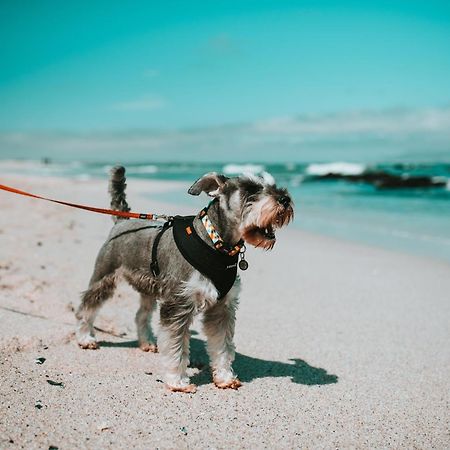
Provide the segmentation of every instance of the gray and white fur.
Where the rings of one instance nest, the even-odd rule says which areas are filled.
[[[159,276],[154,276],[150,269],[152,244],[162,224],[145,220],[117,218],[109,236],[98,255],[88,289],[83,293],[81,303],[76,313],[78,345],[83,349],[98,349],[93,325],[97,312],[104,302],[112,297],[119,278],[125,279],[140,295],[140,305],[135,318],[140,349],[146,351],[159,352],[163,359],[165,384],[171,391],[195,392],[196,386],[190,383],[186,372],[189,361],[189,328],[195,316],[201,312],[214,383],[217,387],[237,389],[242,385],[232,369],[235,352],[234,342],[235,316],[240,290],[240,279],[238,275],[233,286],[224,298],[218,300],[218,293],[213,283],[190,265],[179,252],[170,229],[163,234],[158,247]],[[230,247],[242,239],[248,244],[270,250],[276,242],[275,230],[287,224],[293,219],[293,204],[287,191],[256,176],[244,176],[232,178],[214,173],[208,173],[195,182],[188,191],[192,196],[204,192],[217,199],[209,208],[208,217],[223,239]],[[111,196],[111,207],[116,210],[130,211],[125,194],[125,169],[121,166],[112,168],[109,189]],[[153,341],[150,320],[157,302],[160,307],[160,323],[157,344]],[[200,219],[195,217],[194,227],[199,236],[212,247],[212,242]]]

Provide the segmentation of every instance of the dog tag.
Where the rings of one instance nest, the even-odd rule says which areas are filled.
[[[243,271],[247,270],[248,268],[248,264],[246,260],[245,259],[245,255],[246,249],[245,245],[242,245],[239,255],[240,260],[238,264],[239,268]]]
[[[239,262],[239,268],[244,271],[248,269],[248,264],[246,260],[245,259],[241,259]]]

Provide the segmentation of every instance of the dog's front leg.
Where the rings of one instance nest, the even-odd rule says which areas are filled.
[[[213,380],[216,386],[223,389],[229,388],[233,389],[237,389],[242,385],[232,369],[232,365],[235,355],[235,347],[233,342],[235,325],[235,315],[238,303],[239,283],[238,281],[227,296],[210,308],[204,314],[203,321],[204,331],[207,337],[207,348],[210,359],[213,376]]]
[[[189,363],[189,337],[190,339],[189,326],[191,325],[195,309],[193,304],[189,303],[169,302],[162,302],[160,313],[160,329],[158,333],[158,349],[162,357],[165,373],[164,380],[168,389],[174,392],[179,392],[192,393],[196,392],[196,386],[190,383],[187,374],[187,367]]]

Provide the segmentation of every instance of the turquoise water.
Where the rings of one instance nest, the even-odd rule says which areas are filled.
[[[337,237],[409,252],[441,258],[450,261],[450,192],[441,190],[430,192],[417,191],[411,192],[378,192],[371,187],[350,185],[344,182],[332,182],[326,185],[303,185],[294,190],[294,196],[299,199],[298,210],[300,227],[312,231],[316,231]]]
[[[450,261],[450,164],[441,163],[413,164],[374,164],[367,166],[356,164],[313,165],[305,163],[299,164],[259,164],[239,165],[216,163],[144,163],[127,165],[127,175],[129,180],[134,178],[184,181],[187,185],[208,171],[226,172],[229,176],[239,172],[270,173],[279,184],[288,187],[296,206],[296,215],[294,226],[310,231],[345,239]],[[81,178],[96,177],[107,178],[109,167],[101,163],[71,163],[45,164],[30,161],[12,166],[8,171],[46,176],[56,175]],[[395,175],[399,181],[422,175],[437,185],[428,187],[393,189],[381,189],[376,184],[357,178],[362,174],[370,173]],[[188,202],[198,208],[199,199],[190,198],[182,188],[160,195],[163,200],[175,203]],[[331,178],[330,171],[335,175]]]

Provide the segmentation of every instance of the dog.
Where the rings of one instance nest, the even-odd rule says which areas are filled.
[[[108,238],[98,254],[88,289],[83,293],[81,303],[76,313],[78,345],[84,349],[98,349],[93,324],[97,313],[102,304],[113,295],[119,277],[124,278],[140,295],[140,306],[135,317],[139,345],[142,350],[161,353],[164,367],[164,382],[169,390],[176,392],[194,393],[197,387],[191,384],[186,372],[189,361],[189,328],[196,314],[201,313],[214,384],[219,388],[237,389],[242,385],[232,368],[235,352],[234,338],[235,318],[240,288],[240,278],[237,274],[237,266],[246,270],[245,243],[267,250],[272,249],[276,241],[275,231],[289,223],[294,217],[293,203],[287,189],[277,187],[272,181],[253,175],[245,175],[231,178],[212,172],[200,177],[189,189],[187,193],[198,196],[203,192],[212,197],[211,203],[196,216],[170,218],[162,227],[160,222],[137,219],[129,220],[117,218]],[[109,189],[111,196],[111,208],[118,211],[130,211],[125,194],[125,168],[118,166],[111,170]],[[157,344],[153,341],[150,320],[157,302],[160,308],[160,323]]]

